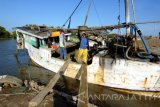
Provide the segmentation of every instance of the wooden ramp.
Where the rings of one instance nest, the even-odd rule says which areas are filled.
[[[54,76],[49,82],[47,86],[37,95],[29,102],[29,107],[37,107],[42,101],[49,92],[53,90],[52,88],[53,88],[61,76],[61,73],[62,75],[65,71],[70,61],[71,60],[67,60],[64,64],[60,69],[56,75],[54,75]]]
[[[77,107],[88,107],[88,102],[89,104],[88,99],[88,89],[87,74],[87,65],[85,64],[83,64],[80,72],[81,72],[80,87],[79,87],[78,102]]]

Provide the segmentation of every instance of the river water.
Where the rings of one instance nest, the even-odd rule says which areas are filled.
[[[0,75],[9,75],[18,77],[24,80],[25,79],[33,79],[37,81],[41,81],[42,83],[46,84],[53,74],[52,72],[40,67],[39,67],[32,63],[28,55],[27,50],[23,50],[18,53],[18,59],[16,56],[16,40],[10,39],[6,40],[0,40]],[[43,72],[44,71],[46,72]]]
[[[31,80],[29,79],[34,80],[43,84],[47,84],[48,80],[54,75],[54,73],[45,69],[34,64],[33,64],[28,55],[27,50],[21,51],[20,51],[18,55],[18,60],[15,56],[16,50],[16,40],[10,39],[6,40],[0,40],[0,75],[10,75],[18,77],[24,80],[26,79]],[[125,92],[118,92],[116,91],[106,87],[89,84],[89,101],[101,107],[159,107],[160,103],[160,99],[149,97],[136,95],[124,93]],[[58,90],[66,93],[72,95],[77,95],[79,87],[79,82],[80,81],[65,77],[62,77],[54,88]],[[71,107],[71,104],[70,106],[67,107]]]
[[[7,75],[5,74],[10,75],[17,76],[19,75],[18,70],[18,66],[15,59],[16,45],[16,41],[14,40],[0,40],[0,75]],[[27,58],[23,59],[26,60],[26,59]],[[24,62],[26,62],[25,60]]]

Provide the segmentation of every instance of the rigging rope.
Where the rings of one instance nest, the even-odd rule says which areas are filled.
[[[118,0],[118,10],[119,8],[118,13],[119,11],[118,20],[118,24],[120,24],[121,18],[120,13],[121,15],[120,10],[120,6],[121,8],[120,1],[121,0]]]
[[[71,18],[80,5],[81,4],[83,0],[80,0],[80,1],[74,10],[66,21],[63,25],[62,27],[62,29]]]
[[[92,0],[94,9],[96,13],[98,20],[101,26],[103,26],[101,19],[96,7],[94,0]],[[93,33],[95,33],[93,29],[91,29]],[[105,33],[107,33],[107,30],[105,28]]]
[[[93,1],[93,5],[98,19],[101,25],[102,26],[103,26],[100,16],[95,5],[94,0],[91,1]]]
[[[134,0],[131,0],[132,4],[132,9],[134,20],[134,24],[136,24],[136,15],[135,11]],[[134,29],[135,33],[135,42],[134,43],[135,47],[135,51],[137,51],[137,47],[139,47],[139,45],[137,41],[136,29],[135,31]]]
[[[120,24],[120,8],[121,4],[120,6],[120,0],[118,0],[118,14],[119,12],[118,17],[118,24]],[[118,37],[120,34],[121,32],[119,27],[118,30],[118,35],[116,35],[116,38],[115,38],[118,45]],[[116,59],[117,54],[117,50],[118,48],[116,44],[116,48],[115,57]]]
[[[118,14],[119,12],[118,19],[118,25],[122,24],[121,23],[121,9],[120,11],[121,7],[121,3],[120,5],[121,1],[119,0],[118,1]],[[120,42],[122,46],[123,55],[126,61],[125,51],[124,46],[125,45],[122,41],[122,43]],[[122,29],[118,28],[118,34],[116,38],[117,45],[118,43],[118,38],[120,37],[117,37],[121,35],[121,30]],[[116,46],[115,59],[116,59],[118,47],[116,44]]]
[[[86,1],[79,7],[75,13],[77,13],[78,12],[88,4],[89,0]]]

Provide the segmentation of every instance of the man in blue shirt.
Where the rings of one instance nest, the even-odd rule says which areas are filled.
[[[80,38],[80,46],[78,54],[78,58],[77,59],[79,63],[80,61],[80,59],[83,55],[83,62],[87,64],[88,54],[88,49],[87,49],[89,46],[88,38],[85,36],[87,36],[85,32],[82,32],[82,34]]]

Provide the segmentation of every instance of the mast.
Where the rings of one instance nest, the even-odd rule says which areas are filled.
[[[135,11],[134,0],[130,0],[132,1],[132,8],[134,19],[134,24],[136,24],[136,15]]]
[[[86,25],[86,24],[90,10],[91,4],[92,4],[92,0],[90,0],[90,3],[87,11],[85,20],[84,25],[85,27]]]
[[[130,21],[129,8],[129,0],[124,0],[125,4],[125,19],[127,25]],[[130,27],[126,27],[126,36],[129,36],[130,34]]]

